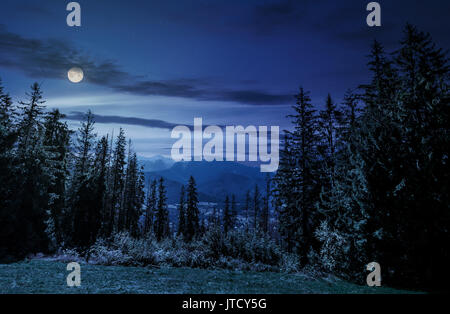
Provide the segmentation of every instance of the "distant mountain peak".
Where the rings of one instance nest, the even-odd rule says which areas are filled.
[[[265,186],[264,182],[266,175],[260,172],[259,168],[251,167],[245,165],[237,162],[220,162],[216,161],[210,162],[203,161],[199,162],[191,161],[175,162],[170,168],[156,171],[147,172],[145,177],[153,179],[163,177],[168,184],[169,196],[169,202],[177,202],[180,187],[188,182],[190,176],[194,177],[196,181],[199,193],[199,197],[201,201],[213,201],[222,202],[225,198],[225,196],[234,194],[238,200],[244,200],[247,190],[253,190],[257,183],[262,190]],[[173,187],[174,191],[170,191]]]

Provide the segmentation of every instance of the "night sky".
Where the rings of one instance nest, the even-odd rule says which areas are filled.
[[[354,0],[342,1],[299,0],[295,1],[229,0],[160,0],[156,1],[146,0],[79,0],[82,10],[82,27],[69,27],[66,23],[66,5],[71,1],[55,0],[2,0],[0,6],[0,75],[7,90],[15,100],[23,100],[30,85],[35,81],[41,83],[49,107],[56,107],[69,116],[69,125],[75,129],[79,124],[80,114],[90,108],[97,116],[97,133],[102,134],[123,127],[140,155],[149,156],[156,154],[168,155],[174,140],[170,139],[170,130],[177,124],[192,124],[194,117],[203,117],[204,123],[222,125],[279,125],[282,129],[290,126],[286,117],[295,101],[293,97],[300,85],[311,91],[314,104],[320,109],[328,92],[338,103],[347,89],[368,81],[366,65],[371,42],[376,38],[390,51],[395,50],[405,24],[409,22],[430,33],[439,46],[447,50],[450,46],[448,20],[450,0],[411,1],[401,0],[378,1],[382,7],[382,27],[369,28],[366,23],[366,6],[369,1]],[[68,81],[67,72],[73,65],[84,69],[85,80],[78,85]]]

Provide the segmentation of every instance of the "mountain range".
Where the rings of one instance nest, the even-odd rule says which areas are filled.
[[[143,161],[146,180],[146,184],[155,179],[164,178],[167,189],[168,204],[175,204],[179,202],[179,194],[182,185],[186,185],[190,177],[193,176],[197,184],[197,188],[200,202],[209,202],[222,203],[227,195],[235,195],[238,202],[243,201],[248,190],[253,190],[256,184],[263,191],[265,187],[266,174],[260,172],[260,167],[251,167],[235,162],[208,162],[204,161],[200,162],[180,162],[174,163],[161,156],[147,162],[147,169]],[[148,169],[154,169],[151,171],[145,171]],[[170,167],[171,162],[173,163]]]

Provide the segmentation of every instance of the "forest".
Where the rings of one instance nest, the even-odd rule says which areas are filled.
[[[449,145],[449,73],[447,53],[436,47],[430,36],[411,25],[406,25],[398,50],[386,53],[381,43],[373,42],[367,64],[371,74],[369,81],[346,92],[343,103],[336,104],[330,94],[322,105],[312,103],[309,92],[301,86],[291,113],[292,128],[284,132],[278,172],[259,185],[248,188],[247,198],[241,200],[230,194],[206,219],[200,212],[195,178],[191,177],[180,192],[177,222],[170,221],[164,179],[146,181],[138,156],[122,128],[116,137],[96,135],[94,116],[89,110],[77,131],[70,130],[61,112],[56,109],[48,112],[40,85],[33,84],[24,101],[15,103],[0,84],[0,262],[13,262],[39,252],[70,257],[75,256],[107,265],[162,265],[292,272],[308,269],[327,272],[361,284],[365,283],[367,263],[377,261],[382,267],[383,285],[416,289],[444,289],[449,278],[447,267],[450,261],[450,228],[448,151]]]

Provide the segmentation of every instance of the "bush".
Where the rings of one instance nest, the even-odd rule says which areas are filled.
[[[220,229],[213,229],[208,231],[203,238],[203,242],[210,257],[215,258],[225,257],[242,261],[251,264],[263,264],[273,266],[279,265],[282,256],[281,251],[274,241],[270,239],[267,235],[261,233],[247,232],[240,230],[232,230],[226,235],[222,233]]]
[[[283,272],[290,273],[294,273],[300,271],[300,265],[299,261],[300,259],[298,255],[294,254],[283,254],[280,263],[280,271]]]
[[[74,262],[78,262],[82,260],[82,259],[79,254],[75,249],[62,249],[60,250],[59,250],[55,257],[55,260],[66,263]]]
[[[339,269],[343,269],[347,268],[347,263],[344,258],[348,254],[350,249],[349,247],[347,238],[342,234],[335,230],[331,230],[331,229],[326,221],[323,221],[315,232],[316,237],[322,244],[319,255],[319,259],[320,263],[325,270],[333,272]]]
[[[108,240],[100,239],[89,249],[90,262],[105,265],[123,265],[144,266],[148,265],[202,268],[223,268],[237,270],[278,271],[282,268],[292,271],[299,266],[287,266],[280,249],[273,240],[263,234],[234,230],[225,235],[220,229],[210,229],[202,238],[186,243],[180,236],[158,242],[152,235],[137,240],[126,233],[117,233]]]

